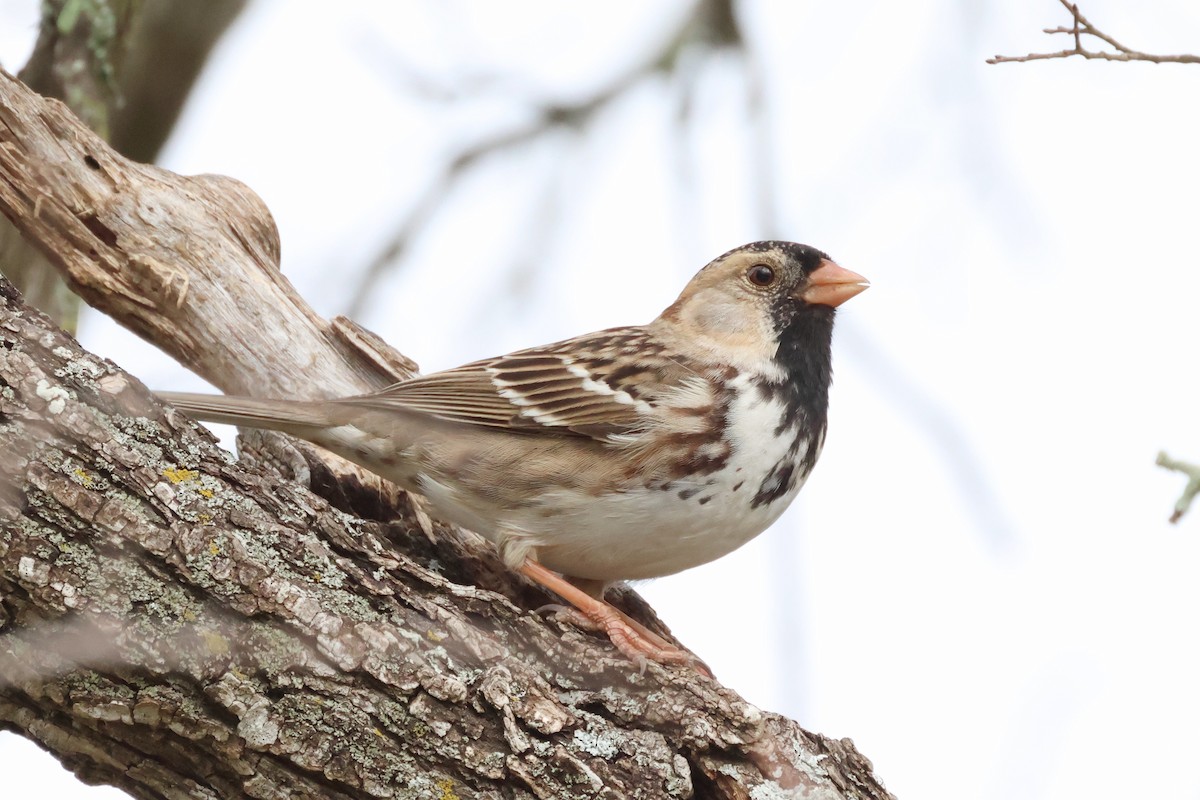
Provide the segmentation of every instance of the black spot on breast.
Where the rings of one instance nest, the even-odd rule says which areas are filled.
[[[677,437],[681,445],[682,457],[672,466],[672,474],[680,479],[711,474],[725,468],[732,453],[732,447],[727,442],[715,435],[709,437],[681,435]]]
[[[736,492],[740,489],[744,482],[745,481],[740,481],[732,487],[732,491]]]
[[[794,488],[796,483],[795,466],[793,462],[784,460],[777,463],[768,473],[761,483],[757,492],[751,502],[752,509],[775,502],[786,495]]]
[[[687,500],[699,493],[702,490],[699,486],[694,488],[685,489],[678,492],[678,497],[683,500]]]
[[[713,499],[713,495],[709,495],[699,499],[698,502],[700,505],[704,505]]]

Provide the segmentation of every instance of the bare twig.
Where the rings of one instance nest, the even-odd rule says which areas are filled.
[[[1022,56],[1009,56],[997,55],[986,61],[990,64],[1066,58],[1078,55],[1083,58],[1125,62],[1140,61],[1155,63],[1200,63],[1200,55],[1187,54],[1171,55],[1149,54],[1129,48],[1119,43],[1111,36],[1099,30],[1086,19],[1079,10],[1078,5],[1067,0],[1058,0],[1073,16],[1073,25],[1043,29],[1045,34],[1071,34],[1074,42],[1074,48],[1054,52],[1032,53]],[[1083,45],[1082,36],[1090,36],[1110,46],[1116,52],[1105,50],[1088,50]]]
[[[1164,450],[1157,455],[1156,464],[1170,470],[1180,472],[1187,476],[1188,480],[1182,493],[1176,504],[1169,521],[1175,524],[1186,513],[1194,499],[1200,491],[1200,465],[1172,459]]]

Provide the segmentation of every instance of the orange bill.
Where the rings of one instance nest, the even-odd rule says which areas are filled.
[[[823,260],[820,266],[810,275],[807,283],[800,295],[801,299],[811,304],[818,304],[836,307],[868,288],[870,284],[863,276],[844,268],[829,260]]]

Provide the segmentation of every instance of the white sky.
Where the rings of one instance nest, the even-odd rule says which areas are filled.
[[[1196,798],[1199,725],[1200,509],[1176,528],[1164,522],[1184,480],[1152,465],[1157,450],[1200,459],[1196,430],[1200,207],[1200,67],[1066,62],[986,66],[986,56],[1065,46],[1038,33],[1067,20],[1057,1],[792,3],[749,1],[745,24],[763,64],[771,123],[767,154],[783,236],[816,245],[873,281],[873,289],[844,306],[836,343],[832,427],[823,459],[798,502],[771,531],[721,562],[640,587],[664,619],[733,689],[826,735],[851,737],[898,798]],[[578,97],[635,61],[680,12],[681,3],[502,3],[344,2],[258,0],[222,44],[163,159],[172,170],[232,174],[262,194],[283,233],[284,268],[321,314],[342,313],[357,271],[454,146],[517,116],[508,97]],[[430,370],[583,331],[653,318],[709,257],[763,235],[755,210],[754,151],[735,65],[727,60],[702,71],[694,111],[699,124],[679,133],[671,91],[649,83],[606,112],[587,136],[565,136],[489,164],[467,181],[360,319]],[[1095,24],[1135,47],[1158,52],[1200,52],[1200,6],[1181,0],[1137,4],[1088,0],[1083,9]],[[100,797],[15,736],[0,735],[0,761],[13,796]],[[95,315],[81,325],[82,342],[160,388],[194,387],[167,359]],[[500,72],[513,92],[447,106],[413,97],[391,70],[398,54],[419,73],[443,80]],[[33,0],[0,0],[0,61],[15,70],[33,41]],[[681,164],[692,183],[680,191]]]

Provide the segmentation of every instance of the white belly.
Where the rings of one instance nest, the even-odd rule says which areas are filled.
[[[673,573],[717,559],[746,543],[771,525],[791,503],[805,481],[801,463],[810,446],[820,447],[822,442],[802,442],[796,449],[794,429],[775,435],[783,409],[776,403],[762,400],[755,391],[741,391],[729,414],[731,451],[726,467],[691,482],[673,481],[667,489],[641,487],[624,493],[584,498],[559,490],[548,491],[544,505],[561,507],[565,511],[547,521],[555,526],[534,536],[539,560],[551,569],[576,577],[607,581],[656,577]]]

